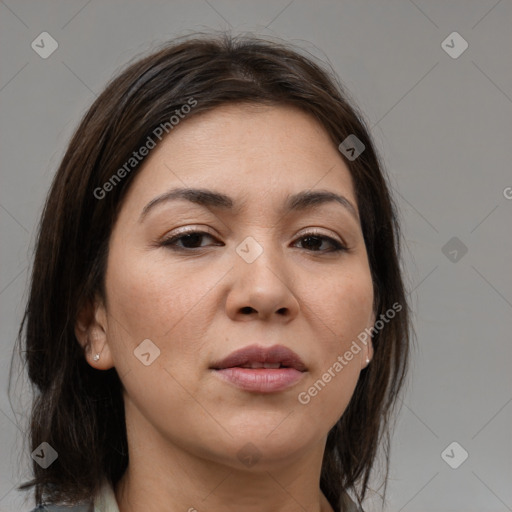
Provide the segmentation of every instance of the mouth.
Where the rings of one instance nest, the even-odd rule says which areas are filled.
[[[210,369],[225,381],[243,390],[264,393],[282,391],[289,388],[301,380],[307,371],[307,367],[298,355],[290,349],[281,345],[275,345],[269,348],[253,345],[233,352],[224,359],[211,365]]]

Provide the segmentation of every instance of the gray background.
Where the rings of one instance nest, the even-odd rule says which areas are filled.
[[[511,1],[325,1],[285,0],[261,1],[195,0],[190,2],[117,0],[29,1],[0,1],[0,32],[1,190],[0,195],[1,257],[0,284],[1,319],[0,470],[0,511],[12,512],[31,508],[13,488],[28,475],[29,453],[21,447],[21,434],[26,425],[27,389],[19,391],[13,412],[7,397],[7,371],[26,292],[30,254],[44,197],[70,135],[87,108],[117,69],[132,57],[170,38],[197,30],[228,29],[276,36],[297,44],[323,60],[328,59],[366,115],[391,178],[400,207],[407,246],[405,261],[417,336],[410,379],[393,440],[387,511],[512,511],[511,374],[512,288],[510,223],[512,216],[512,144]],[[60,46],[48,59],[42,59],[30,46],[42,31],[48,31]],[[470,45],[458,58],[452,58],[440,44],[456,30]],[[461,447],[448,452],[451,463],[459,461],[464,448],[470,456],[458,469],[452,469],[440,455],[455,440]],[[459,51],[461,43],[448,39],[447,44]],[[369,498],[366,508],[374,511],[376,501]],[[469,250],[462,257],[461,243]],[[450,238],[458,237],[443,250]]]

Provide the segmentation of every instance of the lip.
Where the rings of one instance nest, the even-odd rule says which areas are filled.
[[[239,388],[248,391],[267,393],[282,391],[296,384],[304,375],[307,369],[304,363],[298,355],[290,349],[282,345],[275,345],[271,347],[252,345],[235,351],[222,360],[212,364],[210,369],[214,370],[215,374]],[[258,368],[242,368],[242,366],[253,363],[281,363],[281,367],[276,369]]]
[[[292,350],[282,345],[276,345],[269,347],[265,347],[257,345],[251,345],[233,352],[222,360],[212,364],[210,368],[217,370],[242,366],[253,362],[260,363],[280,363],[282,366],[292,368],[302,372],[307,369],[300,357]]]

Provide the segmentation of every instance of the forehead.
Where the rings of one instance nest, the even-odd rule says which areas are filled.
[[[322,125],[311,116],[294,107],[245,104],[230,104],[186,118],[152,150],[132,184],[125,200],[138,203],[140,209],[142,203],[176,186],[199,187],[222,191],[235,199],[235,208],[238,202],[246,204],[252,198],[262,206],[281,199],[286,195],[317,188],[330,190],[344,195],[356,206],[350,173],[335,145]]]
[[[180,160],[195,160],[212,157],[218,155],[233,161],[240,160],[250,163],[253,158],[262,163],[272,160],[281,163],[285,159],[291,162],[304,158],[323,161],[327,147],[339,157],[335,146],[324,127],[310,115],[294,107],[282,105],[269,106],[243,103],[224,105],[209,111],[200,113],[183,120],[171,133],[153,154],[160,156],[166,156],[180,148]]]

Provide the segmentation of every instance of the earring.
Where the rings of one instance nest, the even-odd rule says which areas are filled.
[[[98,361],[100,358],[100,354],[98,353],[94,355],[93,358],[94,361]]]
[[[370,362],[370,360],[367,356],[366,361],[367,366]]]

